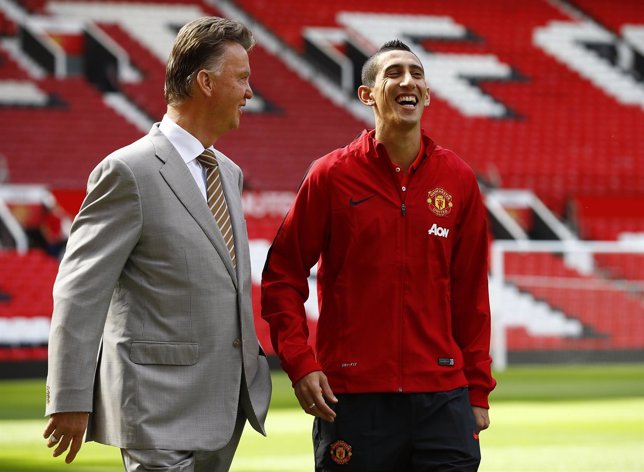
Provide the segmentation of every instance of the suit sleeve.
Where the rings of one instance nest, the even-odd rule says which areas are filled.
[[[322,370],[308,341],[309,333],[304,305],[309,295],[308,280],[311,267],[316,264],[327,240],[328,225],[330,209],[328,190],[325,174],[318,160],[311,168],[300,188],[293,204],[282,224],[270,249],[262,276],[262,316],[269,324],[273,348],[280,358],[282,367],[294,383],[310,372]]]
[[[65,255],[61,263],[53,289],[54,307],[50,331],[49,346],[46,414],[68,411],[92,411],[93,387],[99,347],[112,294],[124,266],[139,237],[142,224],[141,206],[134,176],[125,163],[116,158],[106,158],[90,175],[87,194],[79,213],[73,223]]]
[[[468,381],[471,405],[489,409],[488,396],[496,385],[491,373],[490,341],[491,329],[491,319],[488,288],[488,237],[486,213],[475,177],[468,171],[462,191],[464,196],[464,208],[463,215],[459,223],[459,229],[452,256],[451,289],[451,297],[454,337],[462,351],[464,359],[464,371]]]

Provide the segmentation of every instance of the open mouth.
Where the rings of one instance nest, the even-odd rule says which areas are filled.
[[[416,96],[412,95],[402,95],[396,98],[397,103],[406,108],[415,109],[418,103],[418,100]]]

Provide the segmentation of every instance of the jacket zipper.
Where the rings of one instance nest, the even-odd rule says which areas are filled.
[[[403,327],[405,315],[404,314],[404,265],[406,253],[406,223],[405,219],[407,210],[405,205],[406,193],[402,191],[398,178],[391,170],[390,166],[387,164],[387,172],[391,175],[395,187],[401,202],[400,208],[402,221],[402,232],[401,251],[402,255],[400,267],[400,314],[398,335],[399,347],[398,380],[398,392],[403,393],[403,358],[404,332]],[[389,158],[385,150],[385,157],[388,161]]]
[[[406,250],[406,235],[407,231],[406,214],[407,210],[405,202],[406,198],[406,192],[403,192],[400,185],[400,182],[395,174],[392,174],[396,185],[398,194],[401,200],[402,235],[401,246],[400,282],[400,308],[399,331],[399,351],[398,384],[398,392],[403,393],[403,368],[404,354],[403,350],[404,342],[405,304],[405,272]]]
[[[401,253],[402,255],[400,278],[400,288],[401,292],[400,309],[399,340],[399,392],[403,393],[403,368],[404,354],[403,350],[404,342],[404,324],[406,320],[405,311],[405,274],[406,248],[407,225],[406,218],[406,207],[405,202],[406,196],[406,192],[402,192],[400,188],[400,184],[398,181],[398,188],[401,195],[402,202],[401,205],[402,229]]]

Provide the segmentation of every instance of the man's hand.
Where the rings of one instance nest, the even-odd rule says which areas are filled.
[[[63,454],[69,447],[69,451],[65,459],[65,463],[71,463],[75,458],[82,445],[83,439],[88,423],[89,412],[64,412],[52,414],[42,436],[47,440],[47,447],[51,448],[58,445],[53,454],[54,458]]]
[[[327,376],[321,371],[314,371],[303,377],[294,384],[294,388],[295,394],[302,408],[307,413],[330,422],[334,421],[336,414],[327,404],[325,400],[326,399],[333,403],[337,403],[337,399],[334,395],[328,383]]]
[[[475,420],[476,426],[476,435],[481,431],[486,429],[490,426],[490,422],[488,410],[484,408],[478,407],[473,406],[472,408]]]

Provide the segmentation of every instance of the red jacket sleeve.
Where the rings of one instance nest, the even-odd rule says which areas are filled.
[[[269,324],[273,348],[280,358],[282,367],[294,383],[308,373],[321,369],[308,342],[309,334],[304,306],[309,294],[308,279],[311,267],[316,264],[327,239],[328,224],[330,211],[328,187],[325,183],[326,175],[322,162],[318,160],[312,166],[301,186],[292,205],[281,226],[269,251],[262,277],[261,294],[262,316]]]
[[[452,256],[451,291],[452,323],[453,336],[461,348],[464,358],[464,370],[469,386],[471,405],[489,409],[488,396],[495,386],[495,382],[491,374],[490,340],[491,326],[488,286],[488,238],[486,213],[475,177],[469,168],[463,182],[464,208],[463,215],[458,224],[458,232]]]

